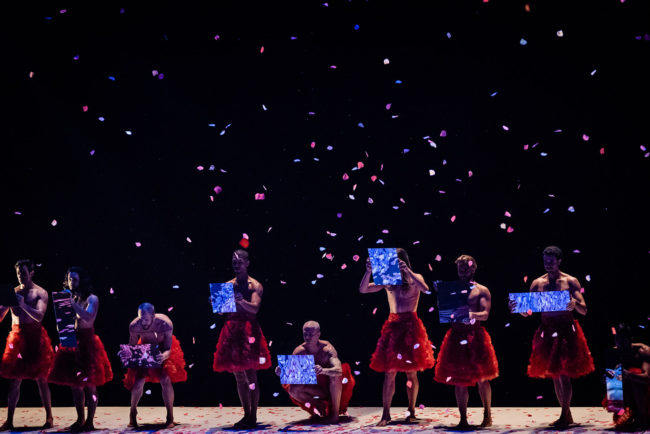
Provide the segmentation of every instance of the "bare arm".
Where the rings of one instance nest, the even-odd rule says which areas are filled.
[[[155,358],[160,364],[166,360],[170,357],[171,352],[172,338],[172,334],[173,330],[170,326],[169,330],[164,331],[163,341],[159,349],[163,350],[160,355]]]
[[[129,345],[135,345],[137,344],[140,337],[138,330],[136,329],[135,320],[129,327],[129,335],[130,333],[129,341]]]
[[[250,302],[244,299],[240,293],[236,293],[235,299],[236,303],[240,306],[247,312],[255,314],[259,311],[262,299],[263,288],[261,284],[258,284],[251,296],[251,300]]]
[[[367,293],[373,293],[378,292],[386,287],[385,285],[375,285],[374,283],[370,283],[370,281],[372,270],[369,258],[367,258],[366,263],[366,271],[360,283],[359,292],[364,294]]]
[[[575,277],[569,280],[571,300],[567,306],[568,310],[575,310],[582,315],[586,315],[587,311],[586,303],[583,296],[581,292],[581,287],[579,282]]]
[[[88,299],[88,305],[86,309],[83,308],[81,304],[72,299],[72,307],[78,317],[84,321],[90,322],[94,322],[98,311],[99,304],[98,297],[92,294]]]
[[[338,357],[337,353],[333,346],[330,344],[323,349],[330,354],[329,361],[332,367],[328,368],[322,368],[321,373],[330,376],[338,376],[342,375],[342,367],[341,362]]]
[[[426,284],[421,274],[415,273],[409,268],[405,264],[405,271],[407,275],[411,278],[411,283],[414,288],[423,293],[429,294],[430,293],[428,285]]]
[[[480,304],[481,311],[477,312],[469,312],[469,319],[475,319],[481,321],[485,321],[488,319],[491,308],[491,295],[488,289],[486,287],[482,292],[479,302]]]
[[[629,371],[625,371],[625,378],[626,378],[636,383],[645,384],[650,385],[650,363],[646,362],[643,362],[642,367],[642,373],[639,374],[635,373],[630,373]]]
[[[26,304],[22,295],[16,294],[18,302],[18,307],[22,309],[25,313],[33,319],[38,322],[42,322],[47,308],[48,296],[47,292],[43,290],[44,291],[39,291],[39,295],[36,302],[36,306],[32,307]]]

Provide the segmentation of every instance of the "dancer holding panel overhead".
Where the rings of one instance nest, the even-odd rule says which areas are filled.
[[[405,372],[407,379],[408,413],[406,422],[415,422],[415,406],[419,387],[417,372],[432,368],[435,362],[432,346],[422,322],[416,314],[420,293],[428,293],[429,289],[421,275],[412,271],[407,252],[399,247],[397,253],[402,285],[378,285],[370,282],[372,268],[369,258],[366,262],[366,271],[361,281],[359,291],[365,294],[385,290],[390,310],[389,316],[382,328],[380,337],[370,363],[370,368],[376,371],[385,373],[382,393],[383,411],[379,426],[386,426],[391,419],[390,410],[392,399],[395,392],[395,380],[397,372]]]
[[[102,342],[94,331],[94,323],[99,309],[99,299],[92,291],[92,287],[89,276],[83,268],[74,266],[68,269],[65,276],[64,289],[70,291],[72,296],[71,305],[76,315],[76,322],[75,327],[77,342],[77,348],[67,348],[60,345],[56,353],[48,381],[53,383],[72,387],[73,399],[77,414],[77,420],[68,428],[72,431],[94,431],[94,416],[98,403],[97,387],[113,379],[112,369]],[[88,406],[88,414],[85,418],[84,405]]]
[[[572,392],[571,378],[576,378],[594,371],[594,363],[581,327],[573,315],[574,310],[583,315],[587,314],[587,308],[578,279],[559,270],[562,260],[562,250],[555,246],[549,246],[543,250],[543,262],[546,273],[532,282],[530,291],[569,291],[571,297],[565,311],[541,313],[541,323],[533,336],[532,349],[528,369],[528,376],[536,378],[552,378],[557,398],[561,406],[561,416],[551,425],[557,428],[566,428],[573,423],[570,407]],[[513,311],[515,307],[510,301],[510,306]],[[522,316],[530,316],[527,312]]]
[[[457,429],[468,429],[469,425],[467,421],[468,386],[477,385],[479,393],[484,409],[483,421],[479,426],[486,427],[492,426],[491,409],[491,386],[489,380],[496,378],[498,374],[498,364],[494,349],[489,335],[481,323],[487,320],[491,309],[491,294],[487,287],[473,281],[477,266],[476,260],[468,255],[462,255],[456,259],[457,273],[460,280],[468,285],[469,289],[467,304],[469,308],[469,314],[463,322],[452,322],[451,327],[447,332],[442,343],[435,370],[435,380],[440,383],[454,385],[457,404],[460,412],[460,420]]]
[[[250,264],[248,252],[240,249],[234,252],[232,258],[232,266],[236,276],[231,281],[235,293],[236,313],[226,313],[226,320],[220,334],[214,355],[213,370],[217,372],[230,372],[234,374],[236,380],[238,393],[244,412],[243,418],[234,424],[234,429],[251,429],[257,426],[257,411],[260,393],[260,389],[257,379],[257,370],[271,368],[271,359],[266,340],[256,319],[256,315],[260,308],[263,292],[263,287],[257,280],[248,275],[248,268]]]
[[[12,329],[6,341],[6,345],[0,366],[0,377],[6,378],[10,380],[8,396],[7,419],[0,427],[0,431],[12,430],[14,413],[20,396],[20,387],[23,379],[35,380],[37,384],[42,403],[46,412],[46,421],[42,428],[47,429],[53,427],[53,419],[51,409],[51,395],[47,380],[54,355],[50,338],[41,324],[47,308],[48,300],[48,294],[43,288],[33,282],[34,271],[34,263],[30,260],[19,260],[15,265],[18,280],[20,285],[14,289],[16,296],[16,304],[11,306],[0,306],[0,322],[4,319],[8,311],[11,311],[12,323]]]
[[[303,326],[303,334],[304,342],[293,350],[293,355],[313,355],[318,384],[287,384],[283,386],[290,396],[292,401],[311,414],[321,416],[323,424],[338,423],[339,415],[346,413],[355,383],[349,364],[340,361],[336,350],[330,342],[320,339],[321,332],[319,323],[315,321],[307,321]],[[277,375],[281,375],[280,366],[275,371]]]
[[[184,355],[179,342],[173,334],[173,323],[167,315],[156,313],[153,305],[149,303],[142,303],[138,309],[138,317],[133,320],[129,327],[130,338],[129,345],[144,344],[150,344],[157,347],[160,353],[156,357],[156,362],[163,365],[159,368],[129,368],[123,382],[126,388],[131,391],[130,427],[138,427],[137,416],[137,405],[142,395],[145,382],[156,382],[161,384],[163,400],[166,408],[166,428],[171,428],[175,426],[173,414],[174,392],[173,383],[187,381],[187,374],[185,367]]]

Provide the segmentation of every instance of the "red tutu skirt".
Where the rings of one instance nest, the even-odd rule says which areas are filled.
[[[170,355],[168,359],[164,361],[161,368],[129,368],[123,380],[123,383],[126,389],[131,390],[137,378],[145,377],[145,382],[159,383],[164,373],[169,377],[172,383],[183,382],[187,380],[188,375],[185,369],[186,363],[184,359],[184,355],[179,342],[175,336],[172,336],[172,342]]]
[[[94,332],[93,328],[76,329],[77,349],[59,347],[55,355],[53,366],[48,378],[48,382],[73,387],[83,387],[89,385],[100,386],[112,380],[113,374],[110,363],[102,342]]]
[[[595,370],[594,363],[583,332],[577,320],[552,323],[541,323],[533,338],[532,349],[528,369],[528,376],[536,378],[556,378],[563,375],[575,378],[585,375]]]
[[[472,386],[481,381],[490,380],[498,377],[498,364],[495,352],[489,335],[483,326],[479,324],[473,325],[458,324],[454,323],[445,336],[439,353],[435,370],[435,380],[439,383],[462,386]]]
[[[39,324],[16,324],[12,325],[12,329],[7,338],[5,350],[0,365],[0,376],[9,379],[28,379],[47,378],[52,365],[54,354],[52,347],[51,341],[45,329]]]
[[[370,368],[378,372],[398,371],[403,372],[420,371],[432,368],[435,362],[432,346],[422,322],[414,311],[403,313],[391,313],[382,328],[380,337],[375,350],[371,357]]]
[[[314,397],[318,397],[309,402],[309,406],[305,405],[308,403],[300,402],[290,395],[291,401],[306,411],[313,415],[317,409],[319,415],[325,417],[331,413],[331,398],[329,388],[329,381],[333,378],[326,375],[317,375],[317,385],[308,385],[314,389]],[[334,378],[335,381],[340,381],[343,383],[339,408],[339,414],[346,414],[348,406],[353,393],[353,389],[356,383],[352,374],[349,364],[343,362],[342,367],[342,374],[340,378]],[[288,392],[292,385],[281,385]]]
[[[270,368],[272,364],[271,357],[266,340],[256,319],[255,315],[247,313],[237,313],[229,314],[221,331],[214,355],[213,370],[217,372],[233,372],[252,369],[258,370]]]

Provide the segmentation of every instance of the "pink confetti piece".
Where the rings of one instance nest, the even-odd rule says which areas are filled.
[[[468,176],[470,179],[473,175],[473,173],[470,169],[468,172]]]
[[[374,176],[370,176],[372,177],[370,178],[372,182],[375,182],[377,180],[377,176],[373,175]]]
[[[343,270],[347,268],[347,266],[344,262],[341,266],[342,271]]]
[[[114,294],[114,292],[113,288],[110,288],[109,291],[110,294]]]
[[[250,390],[254,390],[256,389],[256,385],[255,383],[251,383],[250,385],[249,383],[249,388]]]
[[[14,345],[12,343],[8,343],[9,348],[12,349],[14,348]]]
[[[192,241],[190,237],[186,237],[186,241],[189,243],[192,243]]]
[[[605,149],[603,146],[599,151],[600,155],[604,155],[605,153]]]
[[[222,187],[218,186],[215,186],[213,190],[214,190],[215,194],[219,195],[222,191]]]
[[[452,378],[453,377],[449,376],[446,378],[446,382],[449,382]]]
[[[147,389],[145,392],[146,395],[151,395],[151,393],[152,393],[150,389]]]
[[[260,53],[263,53],[264,51],[264,46],[261,46],[260,51]]]
[[[28,72],[30,73],[28,74],[29,78],[33,78],[34,74],[33,70],[32,72]]]
[[[222,403],[219,403],[219,408],[222,409],[223,407]]]
[[[347,180],[349,179],[349,175],[346,173],[344,173],[342,177],[343,180]]]
[[[135,246],[137,247],[141,247],[142,243],[141,245],[141,242],[135,242]]]
[[[56,227],[58,223],[57,220],[55,220],[55,219],[51,221],[51,226],[55,227],[55,225]]]
[[[508,131],[509,131],[509,127],[505,125],[502,125],[503,130]]]
[[[249,339],[248,340],[249,344],[253,344],[256,340],[256,338],[251,336],[247,338]]]
[[[508,232],[506,233],[512,233],[514,230],[515,229],[510,226],[508,226],[506,231]]]
[[[460,343],[460,345],[465,345],[469,342],[466,340],[461,340]]]
[[[530,309],[527,310],[528,315],[532,315],[532,310]],[[543,331],[541,336],[543,337]]]
[[[349,380],[347,378],[343,377],[342,380],[342,384],[347,384]]]
[[[356,376],[360,375],[360,371],[353,371],[354,375]]]
[[[590,138],[587,134],[583,134],[582,137],[582,138],[584,141],[588,141]]]
[[[19,359],[22,359],[22,356],[19,352],[17,356]]]
[[[355,255],[351,258],[356,262],[358,262],[359,258],[360,259],[359,255]]]
[[[450,219],[450,220],[453,224],[454,221],[455,223],[456,217],[454,214]]]
[[[168,308],[168,312],[170,312],[175,308],[172,306]]]
[[[262,365],[266,363],[266,358],[264,357],[259,357],[259,364]]]
[[[264,200],[265,198],[265,194],[263,193],[256,193],[255,196],[255,200]]]
[[[412,388],[413,384],[412,381],[408,380],[406,384],[408,388]]]
[[[86,105],[82,106],[82,108],[83,112],[87,112],[88,111],[88,107],[89,106]]]
[[[357,164],[357,168],[360,169],[362,169],[364,167],[364,163],[359,161]]]
[[[220,35],[216,34],[214,37],[214,40],[218,40],[220,39]]]

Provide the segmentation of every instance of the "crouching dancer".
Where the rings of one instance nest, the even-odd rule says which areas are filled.
[[[342,364],[333,346],[328,341],[320,340],[320,325],[315,321],[309,321],[304,324],[303,329],[304,342],[293,350],[293,355],[313,355],[318,384],[313,385],[307,384],[282,385],[284,389],[288,392],[293,402],[314,416],[321,416],[323,423],[338,423],[340,413],[345,415],[352,394],[355,383],[349,364]],[[278,366],[275,372],[280,375],[280,370]]]
[[[162,395],[167,413],[165,427],[170,428],[174,427],[173,406],[174,396],[173,383],[187,381],[187,374],[185,367],[184,355],[179,342],[173,334],[173,324],[169,317],[163,314],[156,314],[153,305],[149,303],[144,303],[139,306],[137,318],[132,321],[129,327],[130,339],[130,345],[143,344],[150,344],[157,345],[160,354],[156,356],[156,361],[162,364],[161,368],[129,368],[124,379],[124,386],[131,391],[130,427],[137,427],[137,405],[142,395],[145,382],[153,382],[160,383],[162,388]]]

